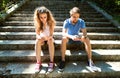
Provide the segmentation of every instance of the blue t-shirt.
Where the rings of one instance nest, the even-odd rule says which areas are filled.
[[[67,33],[70,35],[78,35],[80,31],[80,29],[85,28],[86,28],[84,20],[83,20],[79,18],[76,24],[73,25],[70,19],[71,18],[67,19],[64,21],[63,28],[66,29],[67,29]]]

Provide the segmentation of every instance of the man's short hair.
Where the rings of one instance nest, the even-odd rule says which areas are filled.
[[[72,15],[76,13],[80,14],[80,9],[78,7],[74,7],[70,10],[69,14],[70,12],[70,15]]]

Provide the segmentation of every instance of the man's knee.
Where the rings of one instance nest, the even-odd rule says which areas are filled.
[[[85,37],[81,39],[83,41],[81,42],[86,42],[87,40],[87,42],[91,40],[87,37],[85,39]]]
[[[66,37],[62,37],[62,42],[65,42],[65,44],[68,40],[68,38]]]

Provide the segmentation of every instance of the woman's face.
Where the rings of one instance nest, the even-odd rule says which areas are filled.
[[[78,19],[80,15],[81,14],[76,13],[71,15],[71,19],[72,23],[77,23]]]
[[[47,22],[47,14],[45,13],[41,13],[43,14],[39,14],[39,17],[43,24],[46,24]]]

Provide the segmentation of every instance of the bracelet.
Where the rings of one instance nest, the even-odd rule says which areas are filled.
[[[87,37],[88,36],[84,36],[85,40]]]
[[[37,34],[37,36],[36,34],[37,38],[41,39],[42,37],[41,36]]]

